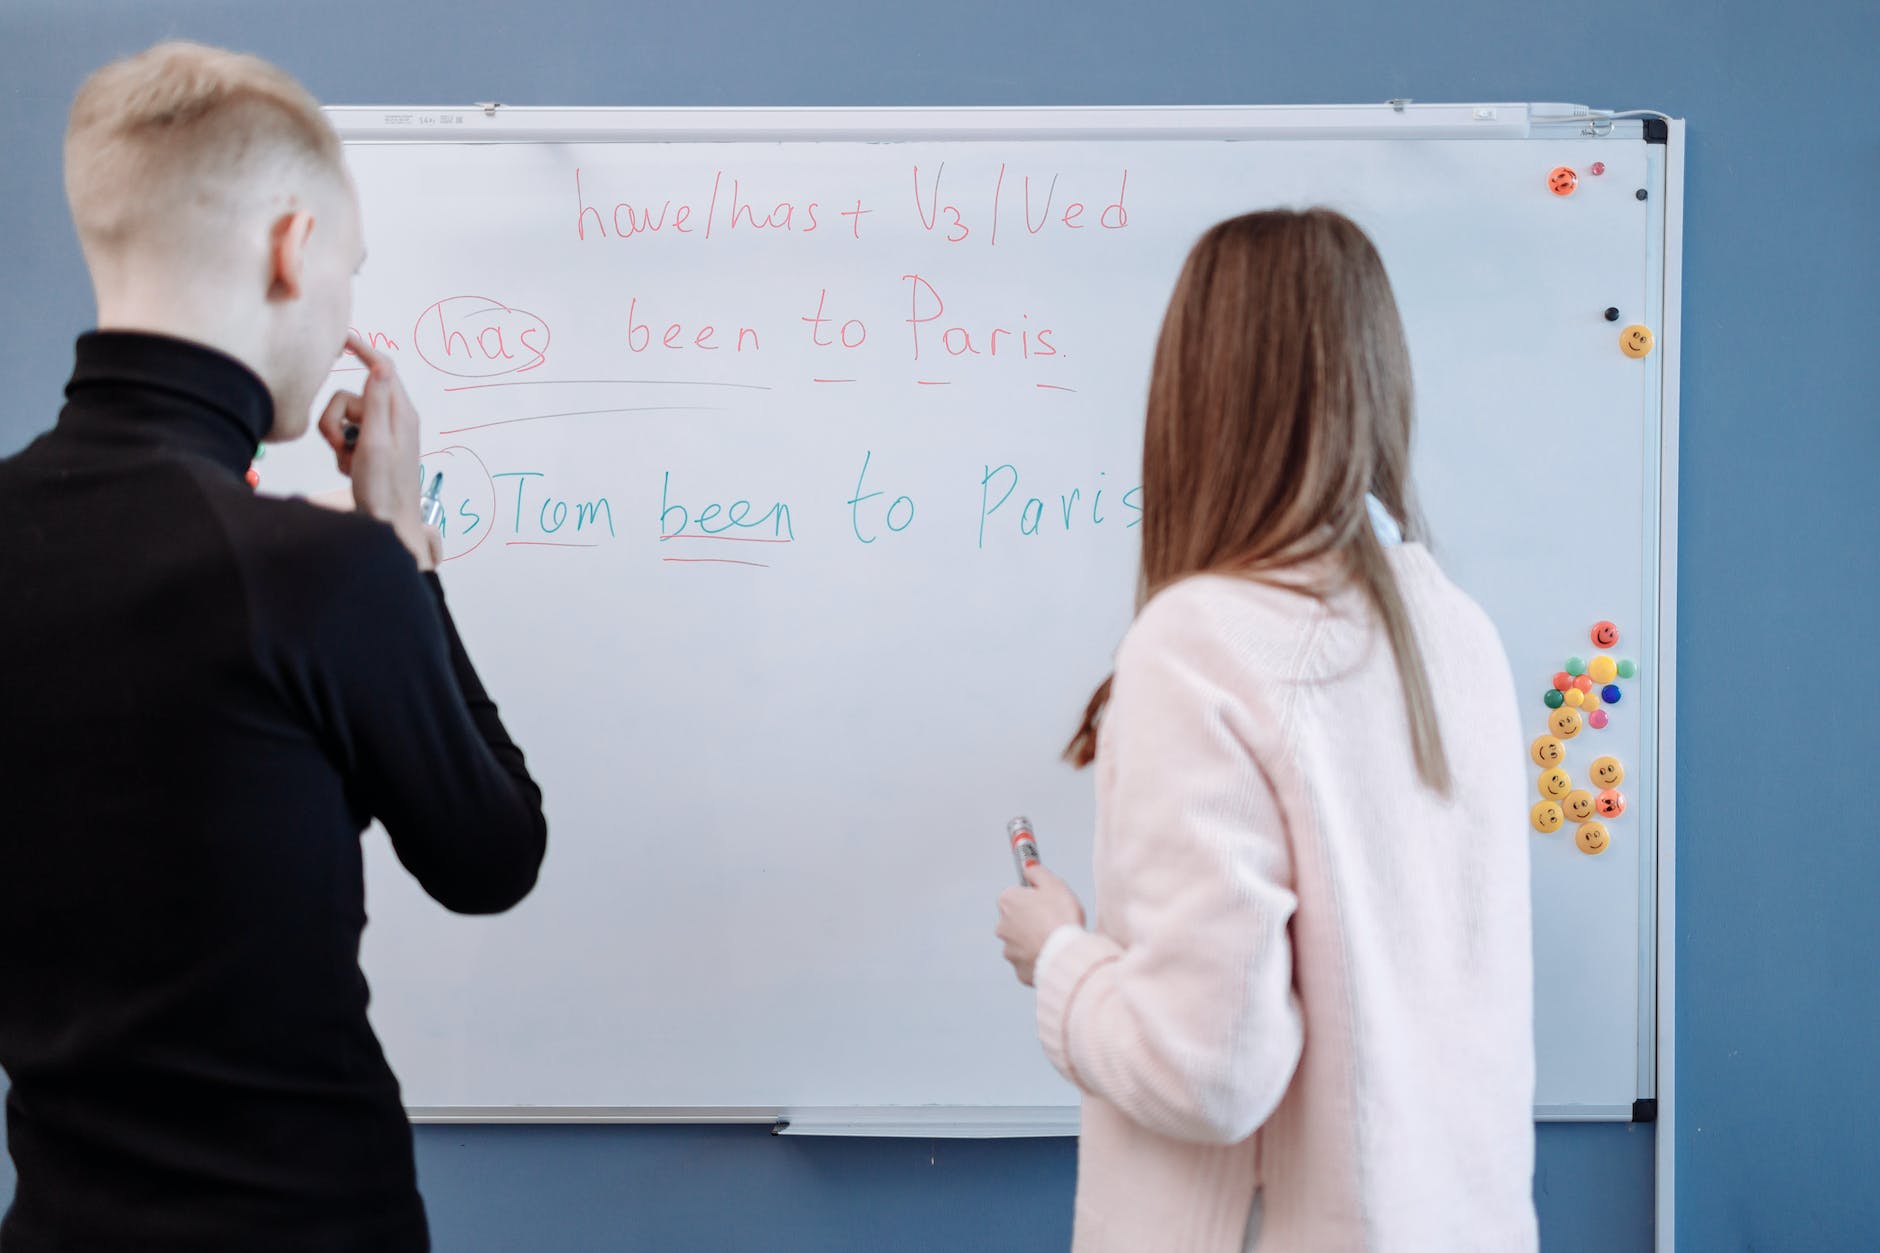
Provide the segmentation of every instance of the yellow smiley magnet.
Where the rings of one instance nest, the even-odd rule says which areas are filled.
[[[1628,358],[1641,359],[1649,355],[1653,349],[1655,342],[1654,334],[1646,325],[1634,324],[1625,328],[1620,337],[1620,349]]]
[[[1576,834],[1576,843],[1582,852],[1591,855],[1596,855],[1606,850],[1610,842],[1609,833],[1604,825],[1597,821],[1589,821],[1579,825]]]

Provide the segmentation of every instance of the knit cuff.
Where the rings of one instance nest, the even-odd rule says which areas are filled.
[[[1034,986],[1042,982],[1056,955],[1067,945],[1086,932],[1081,924],[1065,923],[1054,929],[1047,937],[1034,960],[1033,968]]]
[[[1077,936],[1061,944],[1037,979],[1037,1022],[1040,1041],[1050,1061],[1068,1079],[1080,1088],[1085,1087],[1071,1060],[1071,1018],[1077,999],[1092,976],[1121,957],[1123,949],[1106,936],[1092,932]]]

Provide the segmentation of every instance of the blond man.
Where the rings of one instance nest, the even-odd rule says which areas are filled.
[[[64,1250],[411,1250],[429,1247],[399,1087],[366,1020],[367,988],[356,961],[364,915],[360,832],[379,818],[403,863],[443,905],[466,913],[505,910],[533,886],[546,840],[539,792],[463,650],[436,579],[437,537],[419,522],[416,415],[388,359],[351,340],[368,370],[361,392],[335,395],[318,424],[353,486],[354,513],[258,497],[243,479],[259,443],[302,436],[317,392],[348,341],[352,278],[363,258],[358,208],[337,138],[310,96],[283,72],[251,57],[172,42],[98,70],[76,96],[66,141],[67,196],[98,299],[98,330],[83,337],[56,426],[0,468],[0,760],[6,761],[8,821],[0,825],[0,1054],[18,1191],[0,1230],[0,1253]]]

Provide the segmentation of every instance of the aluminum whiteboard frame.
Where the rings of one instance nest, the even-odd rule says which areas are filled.
[[[1394,102],[1373,105],[976,108],[652,108],[336,106],[324,110],[346,143],[719,142],[1186,139],[1571,139],[1643,141],[1643,122],[1578,105],[1531,103],[1425,104]],[[1674,1215],[1675,783],[1676,538],[1681,264],[1685,123],[1669,118],[1664,156],[1651,162],[1658,193],[1650,218],[1648,252],[1663,276],[1648,317],[1658,337],[1655,386],[1657,404],[1656,547],[1646,555],[1656,621],[1656,725],[1651,735],[1658,794],[1655,846],[1641,850],[1639,1094],[1657,1100],[1657,1247],[1670,1250]],[[413,1108],[412,1120],[429,1123],[764,1123],[798,1132],[869,1135],[991,1136],[1076,1134],[1075,1107],[975,1108],[913,1106],[881,1108]],[[1626,1121],[1629,1107],[1588,1105],[1536,1107],[1538,1121]]]
[[[1682,251],[1686,122],[1669,118],[1665,155],[1661,315],[1665,332],[1660,341],[1659,633],[1659,669],[1657,679],[1659,785],[1654,948],[1656,955],[1655,1043],[1657,1115],[1655,1130],[1655,1247],[1658,1253],[1675,1253],[1676,1177],[1676,1107],[1675,1094],[1676,888],[1675,767],[1676,763],[1677,545],[1681,338]]]
[[[484,104],[465,107],[331,106],[324,111],[345,142],[891,142],[916,140],[1295,139],[1416,139],[1573,137],[1638,137],[1642,124],[1572,104],[1420,104],[1400,102],[1376,105],[969,108],[570,108]]]

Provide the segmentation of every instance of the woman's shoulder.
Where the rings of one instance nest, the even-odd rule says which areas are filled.
[[[1148,653],[1173,654],[1210,669],[1226,667],[1240,674],[1261,677],[1302,677],[1322,670],[1341,671],[1362,658],[1378,643],[1375,614],[1366,595],[1354,585],[1337,581],[1317,595],[1311,589],[1309,570],[1259,576],[1207,572],[1182,578],[1158,592],[1140,609],[1117,654],[1119,670]],[[1392,546],[1390,560],[1400,590],[1430,651],[1486,659],[1502,656],[1500,637],[1485,610],[1446,575],[1427,548],[1415,543]]]
[[[1118,669],[1126,667],[1132,657],[1148,652],[1177,655],[1206,668],[1222,667],[1241,672],[1295,671],[1302,665],[1317,622],[1325,616],[1326,605],[1307,592],[1278,581],[1231,574],[1202,573],[1185,577],[1160,590],[1140,609],[1118,653]]]

